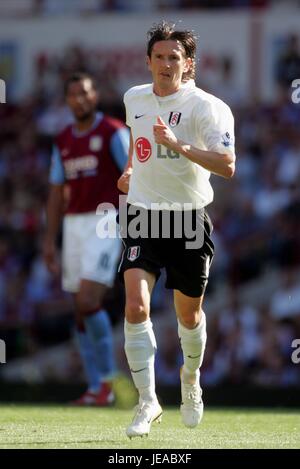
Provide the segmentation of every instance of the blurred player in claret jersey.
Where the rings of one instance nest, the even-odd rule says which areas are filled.
[[[65,84],[66,101],[73,114],[75,121],[57,136],[53,150],[50,174],[50,189],[47,204],[47,224],[43,248],[44,258],[48,268],[54,274],[60,273],[55,241],[63,217],[62,286],[64,290],[73,293],[74,297],[76,325],[76,336],[88,383],[88,390],[73,404],[106,406],[114,402],[114,397],[111,381],[115,373],[115,365],[111,324],[108,314],[102,307],[103,299],[108,287],[113,285],[120,253],[120,239],[116,238],[101,239],[97,236],[96,227],[101,215],[96,215],[97,206],[101,203],[111,203],[118,209],[118,196],[117,181],[127,162],[129,142],[129,133],[123,123],[96,111],[99,98],[96,82],[89,74],[77,73],[68,78]],[[107,214],[115,221],[115,211]],[[66,192],[68,201],[66,206]]]

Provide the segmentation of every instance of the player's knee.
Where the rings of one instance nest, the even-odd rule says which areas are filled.
[[[84,333],[85,331],[85,326],[83,318],[79,315],[78,311],[77,310],[75,318],[76,328],[78,332]]]
[[[133,323],[138,323],[146,321],[148,317],[148,313],[147,309],[143,303],[144,302],[137,300],[139,299],[127,299],[125,309],[125,315],[128,322]]]
[[[98,311],[100,308],[100,303],[98,299],[99,298],[96,298],[90,297],[86,295],[83,295],[78,297],[77,302],[77,309],[81,318],[94,312]]]
[[[181,313],[179,319],[181,324],[188,329],[194,329],[200,323],[201,319],[201,313],[203,312],[195,310],[197,311],[186,311]]]

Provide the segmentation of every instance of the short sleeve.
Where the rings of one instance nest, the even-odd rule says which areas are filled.
[[[126,113],[126,124],[128,127],[132,127],[131,112],[130,107],[130,103],[129,92],[126,92],[124,95],[124,102]]]
[[[204,113],[196,117],[196,124],[200,132],[201,138],[207,149],[207,150],[217,152],[223,154],[228,154],[235,157],[235,147],[234,124],[234,118],[229,106],[220,100],[216,100],[215,102],[209,103],[208,102]]]
[[[54,145],[51,158],[51,164],[49,178],[49,182],[52,184],[58,184],[56,185],[63,184],[65,181],[65,177],[63,164],[62,162],[60,153],[58,148]]]
[[[124,127],[124,128],[117,129],[113,136],[112,135],[111,143],[110,147],[113,158],[120,171],[123,172],[128,160],[130,133],[128,129]]]

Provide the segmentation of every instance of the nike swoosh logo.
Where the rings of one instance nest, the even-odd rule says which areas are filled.
[[[130,368],[130,371],[133,373],[137,373],[143,371],[147,369],[147,367],[137,370],[134,370]]]
[[[141,114],[143,115],[135,115],[135,119],[138,119],[144,116],[146,114]]]
[[[188,358],[194,359],[197,358],[198,358],[202,355],[200,354],[196,356],[194,356],[188,355]]]

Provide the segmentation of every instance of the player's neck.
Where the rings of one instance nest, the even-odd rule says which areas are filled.
[[[75,127],[77,131],[82,132],[89,130],[93,125],[96,117],[95,113],[83,120],[76,120]]]
[[[153,88],[154,94],[155,94],[160,97],[163,97],[171,95],[175,93],[180,90],[181,84],[181,83],[167,87],[162,87],[160,86],[156,83],[155,82]]]

